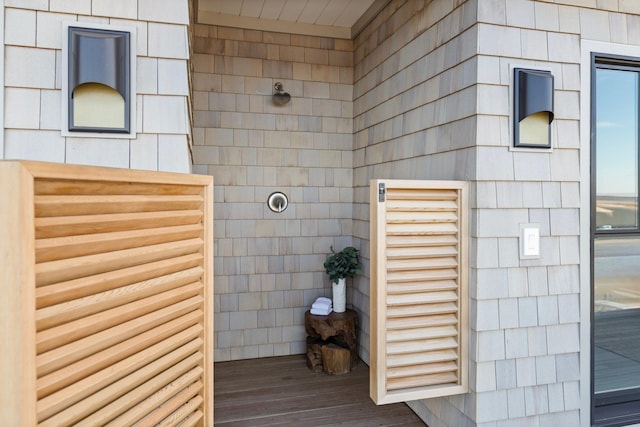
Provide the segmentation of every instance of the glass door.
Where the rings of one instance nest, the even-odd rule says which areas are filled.
[[[593,70],[592,153],[592,272],[593,282],[592,365],[594,420],[597,425],[622,425],[640,415],[640,220],[638,208],[639,165],[640,68],[628,60],[620,58],[595,58]]]

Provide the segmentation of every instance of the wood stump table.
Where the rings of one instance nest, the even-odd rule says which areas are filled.
[[[305,314],[305,330],[308,335],[306,340],[307,346],[307,367],[316,372],[325,372],[332,375],[348,373],[358,363],[357,344],[357,329],[358,317],[356,311],[349,309],[342,313],[333,312],[328,315],[312,315],[309,310]]]

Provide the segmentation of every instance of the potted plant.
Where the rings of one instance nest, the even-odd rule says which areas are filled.
[[[355,247],[349,246],[338,252],[334,251],[333,246],[331,246],[331,254],[324,263],[324,267],[332,283],[333,293],[333,311],[338,312],[344,312],[346,309],[346,292],[345,279],[348,277],[353,277],[361,273],[361,265],[359,260],[358,251]]]

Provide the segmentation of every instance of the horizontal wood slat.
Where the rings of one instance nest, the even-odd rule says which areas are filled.
[[[154,278],[203,265],[203,255],[195,253],[149,263],[88,276],[36,288],[36,307],[39,308],[115,289],[125,285]]]
[[[396,272],[392,271],[388,271],[387,282],[390,283],[403,283],[401,284],[416,282],[422,282],[427,280],[440,281],[454,279],[458,279],[458,273],[457,269],[432,269],[434,270],[412,271],[403,271],[401,270]]]
[[[392,248],[387,249],[387,260],[413,259],[436,258],[444,256],[456,257],[458,253],[456,246],[431,246],[427,247],[413,246],[414,247]]]
[[[198,283],[201,279],[204,271],[199,266],[193,268],[148,280],[101,293],[88,296],[56,305],[46,307],[36,311],[36,329],[39,331],[102,312],[124,305],[130,301],[138,301],[150,296],[191,283]]]
[[[174,210],[180,210],[199,209],[203,202],[203,198],[196,195],[183,196],[129,195],[69,196],[35,196],[35,216],[40,217],[50,217],[83,215],[125,213],[148,212]]]
[[[442,235],[454,235],[458,233],[458,230],[455,224],[451,223],[406,224],[392,223],[388,225],[388,232],[390,236],[419,236]]]
[[[436,212],[436,211],[445,212],[447,211],[454,212],[458,209],[457,201],[453,199],[449,200],[425,199],[426,201],[415,199],[404,200],[391,194],[387,193],[387,211],[392,213],[395,211],[422,211],[426,210]]]
[[[371,397],[378,404],[443,396],[465,392],[467,388],[467,346],[466,339],[467,317],[467,247],[468,231],[466,205],[467,184],[460,182],[445,182],[380,180],[371,182],[371,221],[372,255],[371,300],[375,315],[371,315]]]
[[[0,161],[0,185],[5,191],[8,183],[20,186],[20,198],[9,191],[0,192],[0,219],[8,218],[11,222],[0,222],[0,234],[18,250],[19,258],[2,260],[0,282],[15,285],[16,292],[5,292],[1,309],[17,310],[9,327],[20,331],[7,342],[0,354],[0,369],[6,382],[18,384],[19,393],[2,393],[3,407],[0,424],[16,426],[107,425],[213,425],[213,275],[212,270],[213,178],[205,176],[29,162]],[[4,414],[5,400],[10,410]]]
[[[115,232],[44,239],[36,239],[36,259],[37,263],[121,250],[135,248],[157,244],[197,238],[201,235],[203,228],[201,224],[188,225],[138,230],[122,232]]]
[[[198,322],[199,312],[191,312],[177,319],[173,320],[128,339],[89,356],[67,365],[63,368],[38,378],[37,385],[38,397],[42,398],[82,378],[88,376],[154,344],[189,328],[195,326],[202,329]]]
[[[400,236],[387,235],[387,248],[405,247],[412,248],[418,248],[434,246],[456,246],[458,242],[456,235],[450,234],[446,234],[442,235],[422,235]]]
[[[398,283],[389,283],[387,287],[387,295],[393,295],[411,293],[444,291],[449,290],[455,290],[459,288],[455,280],[431,280],[429,281],[422,281]]]
[[[458,320],[457,316],[454,314],[440,314],[442,315],[433,314],[431,315],[419,316],[392,318],[387,319],[387,330],[402,329],[425,328],[423,327],[446,325],[456,324]]]
[[[392,379],[397,378],[403,378],[417,376],[427,376],[435,373],[452,372],[456,372],[458,368],[456,361],[450,361],[446,362],[443,362],[427,364],[415,365],[404,367],[390,368],[388,371],[388,378]]]
[[[35,266],[36,287],[101,273],[157,261],[195,253],[202,247],[203,241],[198,238],[129,249],[101,254],[97,254],[41,263]]]
[[[454,257],[439,257],[437,258],[432,255],[431,256],[419,259],[387,259],[387,269],[390,271],[407,271],[418,270],[441,269],[452,269],[457,267],[457,259]]]
[[[443,373],[440,373],[402,378],[394,378],[388,380],[388,390],[392,391],[402,389],[406,389],[418,387],[423,387],[437,385],[456,385],[458,381],[458,376],[456,372],[447,372]]]
[[[198,425],[201,421],[203,417],[204,414],[200,410],[196,410],[198,411],[195,411],[191,414],[183,421],[178,425],[181,427],[192,427]]]
[[[178,426],[194,425],[201,416],[201,412],[198,409],[202,402],[201,395],[197,395],[176,410],[161,422],[157,424],[159,427]]]
[[[203,215],[202,210],[167,210],[155,212],[139,212],[134,215],[130,213],[120,214],[99,214],[72,216],[35,218],[35,226],[36,238],[40,239],[109,232],[130,231],[184,225],[196,224],[202,221]]]
[[[403,224],[419,224],[442,223],[450,223],[455,224],[457,221],[456,213],[447,211],[434,212],[418,210],[411,210],[413,211],[389,212],[387,219],[388,224],[400,223]]]
[[[163,371],[178,363],[182,359],[190,356],[194,362],[202,360],[202,353],[192,353],[193,348],[202,346],[202,341],[194,341],[183,346],[144,366],[140,369],[117,381],[89,396],[75,404],[48,418],[40,410],[40,404],[38,410],[38,419],[41,420],[41,425],[54,427],[62,425],[67,425],[78,421],[95,412],[105,405],[113,401],[125,390],[133,388]]]
[[[200,316],[204,314],[197,311],[201,306],[201,301],[200,297],[194,297],[129,321],[103,331],[58,347],[52,350],[38,354],[36,358],[36,366],[38,375],[44,375],[75,362],[94,353],[108,348],[145,331],[189,313],[194,313]]]
[[[39,195],[88,195],[92,196],[99,195],[202,195],[202,187],[197,185],[169,184],[130,182],[124,187],[121,182],[103,181],[79,180],[40,179],[35,182],[34,189],[34,194]]]
[[[428,189],[417,185],[416,188],[394,188],[393,192],[389,192],[386,196],[387,200],[392,201],[398,200],[402,201],[421,200],[427,200],[435,202],[450,200],[453,201],[457,201],[459,197],[458,191],[449,189]]]
[[[391,306],[404,305],[427,304],[456,301],[457,303],[458,297],[457,291],[433,291],[432,292],[414,293],[409,294],[389,295],[387,298],[387,304]]]
[[[388,348],[388,355],[413,353],[427,350],[429,351],[458,348],[458,343],[456,339],[451,337],[445,337],[443,338],[439,338],[419,340],[415,340],[408,342],[404,341],[400,342],[392,342],[387,344]]]
[[[198,340],[193,340],[201,333],[201,328],[196,326],[181,332],[170,338],[146,348],[125,359],[115,363],[102,370],[73,383],[65,388],[40,399],[38,403],[38,414],[44,419],[80,401],[90,395],[137,370],[149,365],[159,357],[169,354],[178,347],[184,345],[186,350],[178,355],[185,357],[185,351],[192,352],[198,349],[202,343]]]
[[[143,419],[156,408],[160,406],[178,390],[183,389],[200,378],[203,372],[200,366],[193,367],[193,361],[186,359],[139,386],[98,412],[92,417],[87,419],[87,426],[95,425],[99,422],[109,427],[117,427],[125,425],[133,425]],[[118,414],[118,417],[107,420],[105,415]]]
[[[389,355],[387,362],[388,367],[410,366],[447,361],[454,361],[458,359],[458,353],[454,347],[453,349],[436,350],[428,352],[414,353],[394,355]]]
[[[176,302],[186,300],[192,297],[200,299],[199,294],[203,285],[198,282],[167,291],[105,311],[101,312],[51,328],[36,333],[36,348],[38,352],[45,352],[57,347],[86,337],[132,319],[138,318]]]
[[[457,329],[457,322],[447,326],[438,326],[419,328],[414,328],[402,330],[390,330],[387,334],[387,341],[389,342],[412,341],[435,338],[448,337],[457,337],[458,332]]]
[[[458,310],[458,304],[455,302],[447,302],[443,303],[434,303],[426,305],[415,305],[393,306],[388,306],[387,315],[389,319],[396,317],[404,317],[404,318],[439,314],[456,313]]]
[[[202,389],[202,383],[196,382],[185,388],[175,395],[161,406],[153,413],[139,424],[143,426],[168,425],[176,425],[198,407],[199,403],[194,407],[190,402]]]

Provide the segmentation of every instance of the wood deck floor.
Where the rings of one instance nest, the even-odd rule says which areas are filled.
[[[313,372],[306,367],[306,361],[303,355],[215,363],[214,415],[216,427],[246,426],[302,426],[309,427],[332,426],[387,426],[424,427],[424,423],[403,403],[377,406],[370,400],[368,390],[369,385],[368,366],[361,361],[349,374],[334,376]]]

